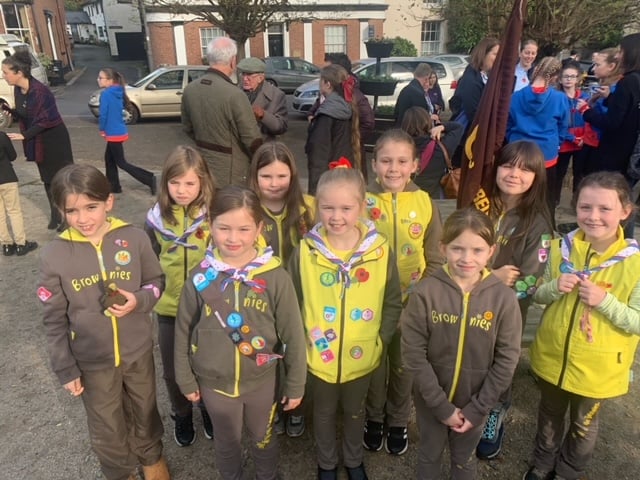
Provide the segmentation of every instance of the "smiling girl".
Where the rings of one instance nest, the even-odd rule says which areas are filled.
[[[535,143],[527,140],[514,142],[503,147],[495,163],[495,180],[489,217],[494,223],[496,234],[496,248],[491,267],[493,273],[507,286],[514,290],[519,304],[522,321],[521,329],[522,333],[526,324],[527,314],[538,280],[542,275],[548,256],[549,247],[553,234],[553,230],[546,200],[547,191],[545,165],[543,153]],[[484,428],[477,450],[478,457],[482,459],[493,459],[500,453],[505,429],[503,422],[511,403],[512,392],[510,385],[491,410]]]
[[[417,284],[401,317],[402,333],[402,357],[406,368],[414,379],[414,402],[420,439],[418,447],[417,478],[421,480],[440,477],[442,453],[448,444],[451,458],[451,479],[475,479],[477,461],[473,453],[480,438],[487,415],[511,381],[519,359],[520,347],[520,319],[514,293],[486,268],[495,249],[495,233],[490,219],[483,213],[473,208],[455,211],[445,222],[440,249],[446,259],[446,265]]]
[[[621,225],[633,212],[634,207],[626,179],[620,173],[601,172],[588,175],[581,182],[574,196],[578,229],[553,242],[543,282],[535,293],[534,301],[547,305],[530,352],[531,368],[539,378],[538,385],[541,392],[532,468],[525,474],[524,480],[543,480],[555,470],[555,478],[566,479],[582,478],[595,449],[601,405],[607,399],[627,393],[639,337],[626,332],[638,332],[637,327],[640,321],[640,282],[634,273],[640,270],[640,250],[635,239],[625,239]],[[570,418],[569,427],[565,428],[565,417],[568,410]]]
[[[217,431],[225,433],[214,437],[215,463],[222,479],[231,480],[242,478],[243,469],[242,450],[243,427],[247,432],[257,480],[273,480],[277,479],[278,457],[277,437],[271,433],[277,403],[282,403],[286,412],[300,405],[306,378],[304,336],[300,312],[291,279],[270,247],[260,248],[257,243],[263,227],[261,206],[255,193],[244,187],[228,186],[217,192],[209,211],[212,246],[207,250],[202,261],[190,273],[181,295],[176,321],[175,338],[175,360],[176,382],[189,402],[203,401]],[[281,396],[275,389],[278,359],[283,359],[287,375]],[[286,344],[286,355],[281,347]]]
[[[162,422],[157,409],[153,355],[152,326],[150,314],[163,289],[163,273],[146,234],[142,230],[108,215],[115,203],[109,182],[95,167],[80,164],[65,167],[56,174],[51,185],[52,199],[61,211],[68,228],[44,248],[41,255],[40,280],[37,294],[43,306],[45,327],[52,367],[64,387],[72,396],[80,396],[85,406],[92,448],[100,461],[102,471],[108,480],[135,479],[136,464],[142,464],[145,478],[168,480],[169,474],[162,453]]]
[[[364,405],[372,373],[379,365],[384,348],[391,342],[401,309],[401,292],[395,260],[386,237],[378,233],[373,222],[361,220],[365,203],[365,183],[360,172],[351,168],[345,159],[334,168],[324,173],[318,183],[316,202],[320,222],[305,236],[289,261],[289,267],[300,301],[305,329],[308,336],[307,361],[313,396],[314,433],[318,459],[318,479],[323,480],[337,480],[338,451],[336,445],[338,411],[342,409],[344,462],[349,480],[363,480],[367,478],[363,461],[362,433],[364,426]]]
[[[372,167],[376,179],[371,182],[366,198],[367,213],[379,231],[387,237],[396,255],[404,303],[412,288],[423,276],[433,273],[444,263],[439,248],[439,242],[442,231],[440,212],[426,192],[418,188],[410,179],[418,167],[415,143],[404,130],[394,129],[384,133],[377,142],[373,152]],[[408,447],[407,427],[411,405],[411,378],[402,366],[400,347],[400,329],[398,328],[389,347],[385,352],[380,366],[373,375],[367,398],[367,420],[365,425],[364,444],[368,450],[377,451],[384,445],[388,453],[396,455],[404,454]],[[383,437],[385,422],[387,426],[387,434]],[[387,356],[389,367],[387,376]]]

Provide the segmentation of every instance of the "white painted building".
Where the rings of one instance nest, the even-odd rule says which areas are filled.
[[[129,0],[89,0],[83,5],[83,9],[89,16],[92,23],[96,28],[98,39],[109,43],[111,57],[123,59],[130,59],[131,50],[135,49],[137,54],[143,48],[141,23],[137,4]]]
[[[447,32],[447,25],[442,16],[442,10],[446,0],[416,0],[415,2],[407,0],[386,0],[389,6],[384,24],[385,36],[392,38],[399,36],[410,41],[416,46],[419,56],[427,56],[446,52]]]

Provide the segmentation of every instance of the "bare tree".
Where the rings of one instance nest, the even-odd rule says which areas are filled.
[[[183,14],[192,15],[196,18],[207,22],[221,29],[238,44],[238,59],[245,58],[244,44],[247,40],[264,31],[270,21],[276,14],[279,19],[291,20],[291,14],[295,12],[296,8],[292,6],[288,0],[207,0],[203,3],[190,0],[148,0],[147,11],[167,10],[175,14]]]

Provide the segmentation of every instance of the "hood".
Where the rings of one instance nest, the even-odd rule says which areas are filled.
[[[515,106],[522,112],[533,114],[533,115],[538,114],[542,111],[550,100],[552,95],[551,88],[542,93],[534,93],[532,88],[530,86],[522,89],[520,91],[513,95],[512,100],[516,105]]]
[[[352,114],[351,106],[345,100],[345,99],[336,92],[332,92],[318,108],[316,115],[325,115],[336,119],[337,120],[348,120],[351,118]]]
[[[498,277],[492,274],[490,270],[486,269],[483,272],[481,281],[476,285],[470,293],[473,295],[480,295],[488,288],[496,284],[501,284],[502,282]],[[445,263],[443,267],[435,271],[432,276],[436,277],[448,286],[457,290],[461,290],[456,282],[452,279],[449,273],[448,267]]]
[[[73,227],[68,227],[62,232],[57,236],[60,238],[67,241],[82,242],[89,242],[89,239],[88,239]],[[111,217],[106,218],[110,223],[109,230],[105,233],[105,237],[109,233],[115,230],[129,225],[129,224],[117,218]]]
[[[124,87],[120,85],[112,85],[104,90],[103,94],[107,94],[114,97],[114,98],[122,100],[124,96]]]

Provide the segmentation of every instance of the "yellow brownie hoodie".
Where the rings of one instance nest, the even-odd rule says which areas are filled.
[[[344,252],[339,256],[329,249],[324,228],[319,223],[305,236],[289,261],[289,267],[300,302],[307,341],[307,363],[309,372],[328,383],[343,383],[360,378],[370,373],[379,365],[384,345],[388,345],[395,331],[401,310],[401,297],[399,280],[395,260],[385,237],[377,232],[373,222],[358,223],[361,234],[361,243],[351,252]]]
[[[619,227],[617,240],[604,252],[598,254],[584,238],[584,234],[580,229],[552,242],[549,265],[545,273],[544,282],[535,293],[534,300],[547,305],[530,352],[532,370],[542,379],[566,391],[590,398],[601,399],[613,397],[627,393],[636,350],[640,337],[622,330],[614,325],[623,325],[631,304],[638,305],[638,299],[633,297],[640,269],[640,251],[635,240],[624,239],[623,230]],[[557,280],[561,273],[574,273],[588,278],[607,292],[605,299],[597,307],[589,308],[579,300],[577,288],[567,294],[560,293],[557,287]]]
[[[159,205],[157,203],[148,211],[145,226],[145,230],[149,235],[154,250],[158,256],[165,278],[166,284],[164,292],[154,309],[158,314],[169,317],[175,317],[181,292],[190,271],[202,260],[205,251],[210,241],[210,231],[205,208],[199,211],[176,205],[171,208],[177,224],[173,225],[162,218]]]
[[[40,259],[40,276],[38,284],[37,295],[43,306],[44,322],[49,353],[53,369],[62,384],[80,377],[83,370],[98,370],[135,361],[152,346],[152,325],[150,312],[160,297],[164,286],[162,270],[148,237],[143,230],[115,218],[109,218],[110,226],[99,245],[95,245],[75,229],[69,227],[42,249]],[[118,318],[112,316],[102,307],[101,298],[110,284],[134,294],[137,302],[135,310],[124,317]]]
[[[386,236],[396,257],[404,302],[410,292],[412,286],[424,276],[434,272],[443,265],[444,259],[438,247],[442,232],[442,223],[439,211],[428,194],[412,182],[408,183],[403,192],[395,193],[385,192],[379,182],[375,180],[369,185],[369,191],[366,195],[366,206],[369,219],[374,222],[377,230]]]
[[[473,425],[481,425],[491,409],[495,407],[501,395],[510,386],[514,372],[519,360],[521,335],[521,322],[517,299],[513,291],[487,270],[483,274],[483,278],[470,292],[464,293],[450,275],[446,266],[416,284],[400,319],[402,336],[401,342],[403,363],[414,378],[414,391],[423,398],[424,402],[438,420],[443,421],[450,417],[457,406]]]

